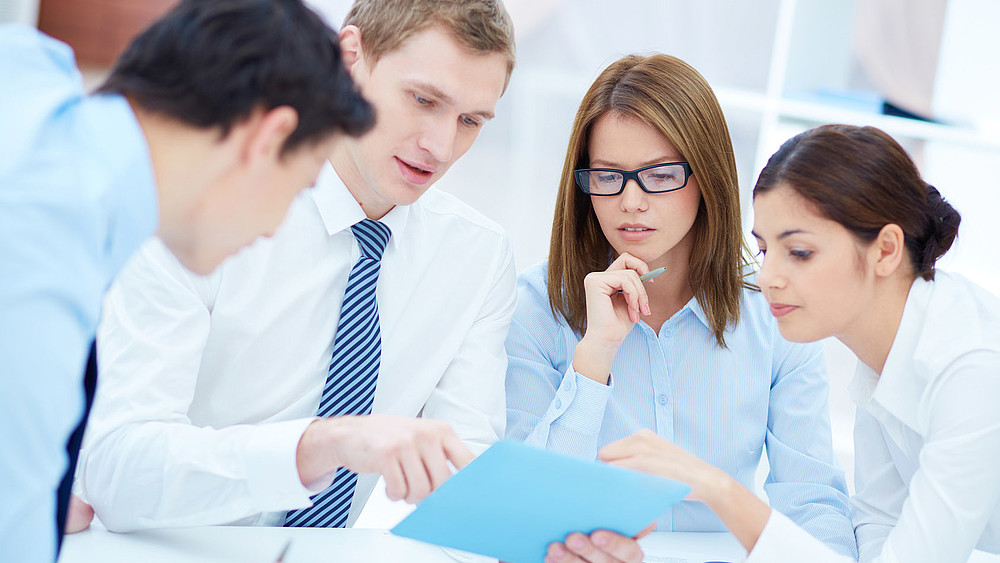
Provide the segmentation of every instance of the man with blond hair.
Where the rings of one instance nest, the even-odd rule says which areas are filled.
[[[432,185],[471,146],[504,91],[514,64],[514,29],[500,0],[357,0],[339,33],[345,67],[376,110],[376,127],[363,137],[338,139],[315,187],[294,201],[287,220],[272,238],[258,242],[205,278],[187,273],[158,240],[147,245],[110,291],[97,341],[102,379],[77,478],[79,491],[110,530],[231,523],[329,527],[351,526],[381,473],[389,497],[417,503],[450,476],[449,464],[460,468],[504,434],[505,338],[515,304],[515,271],[508,239],[497,225]]]

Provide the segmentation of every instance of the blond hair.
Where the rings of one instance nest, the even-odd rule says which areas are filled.
[[[513,23],[509,15],[500,0],[355,0],[344,22],[344,26],[355,25],[361,32],[361,42],[370,64],[374,65],[381,57],[397,48],[412,35],[437,24],[452,34],[460,44],[477,53],[500,53],[505,56],[507,65],[506,85],[514,68],[516,55]]]
[[[636,118],[658,130],[689,164],[701,190],[702,196],[693,227],[694,241],[690,261],[690,285],[707,318],[718,345],[725,348],[724,331],[739,321],[741,292],[744,287],[755,288],[743,279],[752,258],[742,235],[739,192],[734,152],[724,116],[710,85],[693,67],[674,57],[658,54],[647,57],[632,54],[614,62],[602,72],[584,96],[574,122],[560,182],[551,238],[548,269],[548,292],[553,313],[563,316],[571,328],[582,335],[586,322],[586,300],[583,278],[590,272],[606,270],[614,251],[602,231],[589,197],[576,188],[573,170],[589,166],[588,143],[593,124],[609,111]]]

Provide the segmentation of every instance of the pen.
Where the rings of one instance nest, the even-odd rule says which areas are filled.
[[[286,543],[284,547],[277,557],[274,563],[283,563],[284,559],[287,554],[291,544],[290,538]]]
[[[644,274],[639,278],[642,283],[649,281],[658,276],[662,274],[666,271],[666,267],[661,267],[656,269],[652,270],[645,274]]]

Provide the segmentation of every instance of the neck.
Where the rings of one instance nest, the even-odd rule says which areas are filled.
[[[837,336],[864,364],[880,375],[892,346],[901,321],[909,291],[913,281],[908,275],[900,275],[887,279],[877,286],[869,305],[860,317],[851,322],[847,331]]]
[[[336,145],[330,159],[331,164],[339,177],[370,220],[378,220],[385,216],[395,205],[381,197],[368,187],[370,183],[376,181],[372,178],[367,178],[361,172],[357,160],[357,147],[352,145],[348,139],[341,139]]]
[[[651,314],[647,322],[651,327],[658,331],[663,322],[667,320],[685,305],[693,296],[693,290],[690,283],[690,242],[686,238],[661,259],[649,264],[650,269],[665,267],[667,271],[644,285],[650,301]]]
[[[145,136],[151,159],[158,197],[159,219],[158,236],[171,248],[189,238],[197,216],[200,203],[214,181],[224,173],[227,165],[235,155],[219,154],[218,132],[214,130],[201,130],[187,126],[172,119],[145,111],[130,101],[137,120]]]

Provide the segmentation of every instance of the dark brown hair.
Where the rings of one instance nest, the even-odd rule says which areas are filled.
[[[948,251],[957,236],[961,215],[943,198],[937,189],[923,181],[914,163],[900,145],[890,136],[877,128],[842,125],[826,125],[809,130],[786,141],[770,159],[760,174],[753,193],[755,197],[781,185],[786,186],[810,203],[821,215],[842,225],[864,243],[871,243],[886,224],[897,224],[903,231],[913,274],[933,281],[935,261]]]
[[[724,347],[724,331],[739,320],[741,290],[751,285],[744,283],[744,272],[751,259],[742,235],[739,194],[735,160],[728,128],[718,101],[706,80],[691,66],[674,57],[658,54],[650,56],[629,55],[613,63],[600,74],[583,98],[573,125],[560,182],[552,230],[548,269],[548,294],[553,313],[564,317],[571,328],[580,333],[585,331],[586,315],[585,276],[591,272],[606,270],[614,252],[602,231],[589,197],[576,188],[573,170],[589,166],[588,144],[592,127],[599,118],[610,112],[635,118],[655,128],[674,146],[689,164],[701,190],[702,197],[693,227],[694,242],[690,260],[690,283],[695,296],[705,313],[718,345]]]

